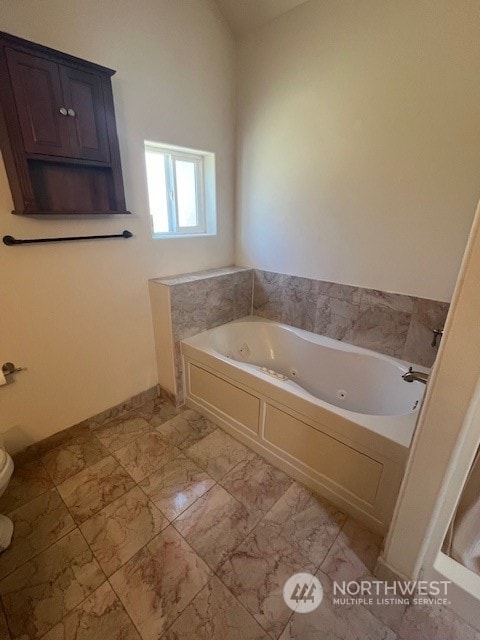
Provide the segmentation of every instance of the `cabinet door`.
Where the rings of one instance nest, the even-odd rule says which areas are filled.
[[[64,109],[61,85],[58,65],[44,58],[31,55],[11,49],[6,49],[7,62],[26,153],[66,156],[70,155],[69,129],[68,116],[61,113],[59,109]]]
[[[105,105],[103,93],[102,78],[97,75],[61,65],[60,73],[64,99],[69,115],[72,156],[77,158],[107,162],[111,160],[108,140]]]

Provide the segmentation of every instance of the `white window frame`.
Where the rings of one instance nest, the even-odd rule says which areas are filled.
[[[166,238],[216,234],[216,199],[215,176],[215,158],[214,153],[202,152],[149,141],[145,141],[144,152],[159,153],[165,157],[165,181],[167,192],[167,210],[169,231],[163,232],[155,232],[152,212],[151,211],[152,238]],[[180,228],[178,218],[178,201],[176,177],[176,160],[185,160],[195,164],[195,178],[197,217],[198,225]]]

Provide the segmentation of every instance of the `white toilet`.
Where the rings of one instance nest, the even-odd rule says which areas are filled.
[[[14,464],[12,459],[7,452],[0,448],[0,496],[3,494],[7,487],[14,469]],[[5,516],[0,514],[0,552],[6,549],[10,544],[14,528],[11,520]]]

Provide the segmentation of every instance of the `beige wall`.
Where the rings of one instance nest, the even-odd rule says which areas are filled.
[[[9,214],[13,206],[4,170],[0,168],[0,237],[9,234],[19,237],[75,235],[115,232],[128,228],[135,234],[134,239],[20,247],[0,247],[0,364],[8,360],[28,367],[28,371],[17,376],[15,384],[0,389],[0,427],[11,450],[49,435],[156,384],[157,378],[147,280],[152,277],[233,263],[233,157],[234,43],[213,2],[192,0],[14,0],[0,0],[0,29],[117,69],[113,84],[127,201],[132,217],[71,220],[23,219]],[[217,152],[219,236],[205,239],[151,240],[143,155],[144,138]]]
[[[248,266],[446,301],[450,300],[480,190],[480,39],[480,12],[474,0],[401,0],[311,0],[262,28],[239,45],[238,197],[238,229],[237,262]]]

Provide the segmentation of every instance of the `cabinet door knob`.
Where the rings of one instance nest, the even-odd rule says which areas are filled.
[[[67,116],[68,114],[68,112],[66,108],[65,107],[61,107],[59,110],[60,114],[64,116]]]
[[[76,113],[74,109],[73,108],[69,108],[67,114],[68,112],[68,116],[73,117],[75,117]]]

